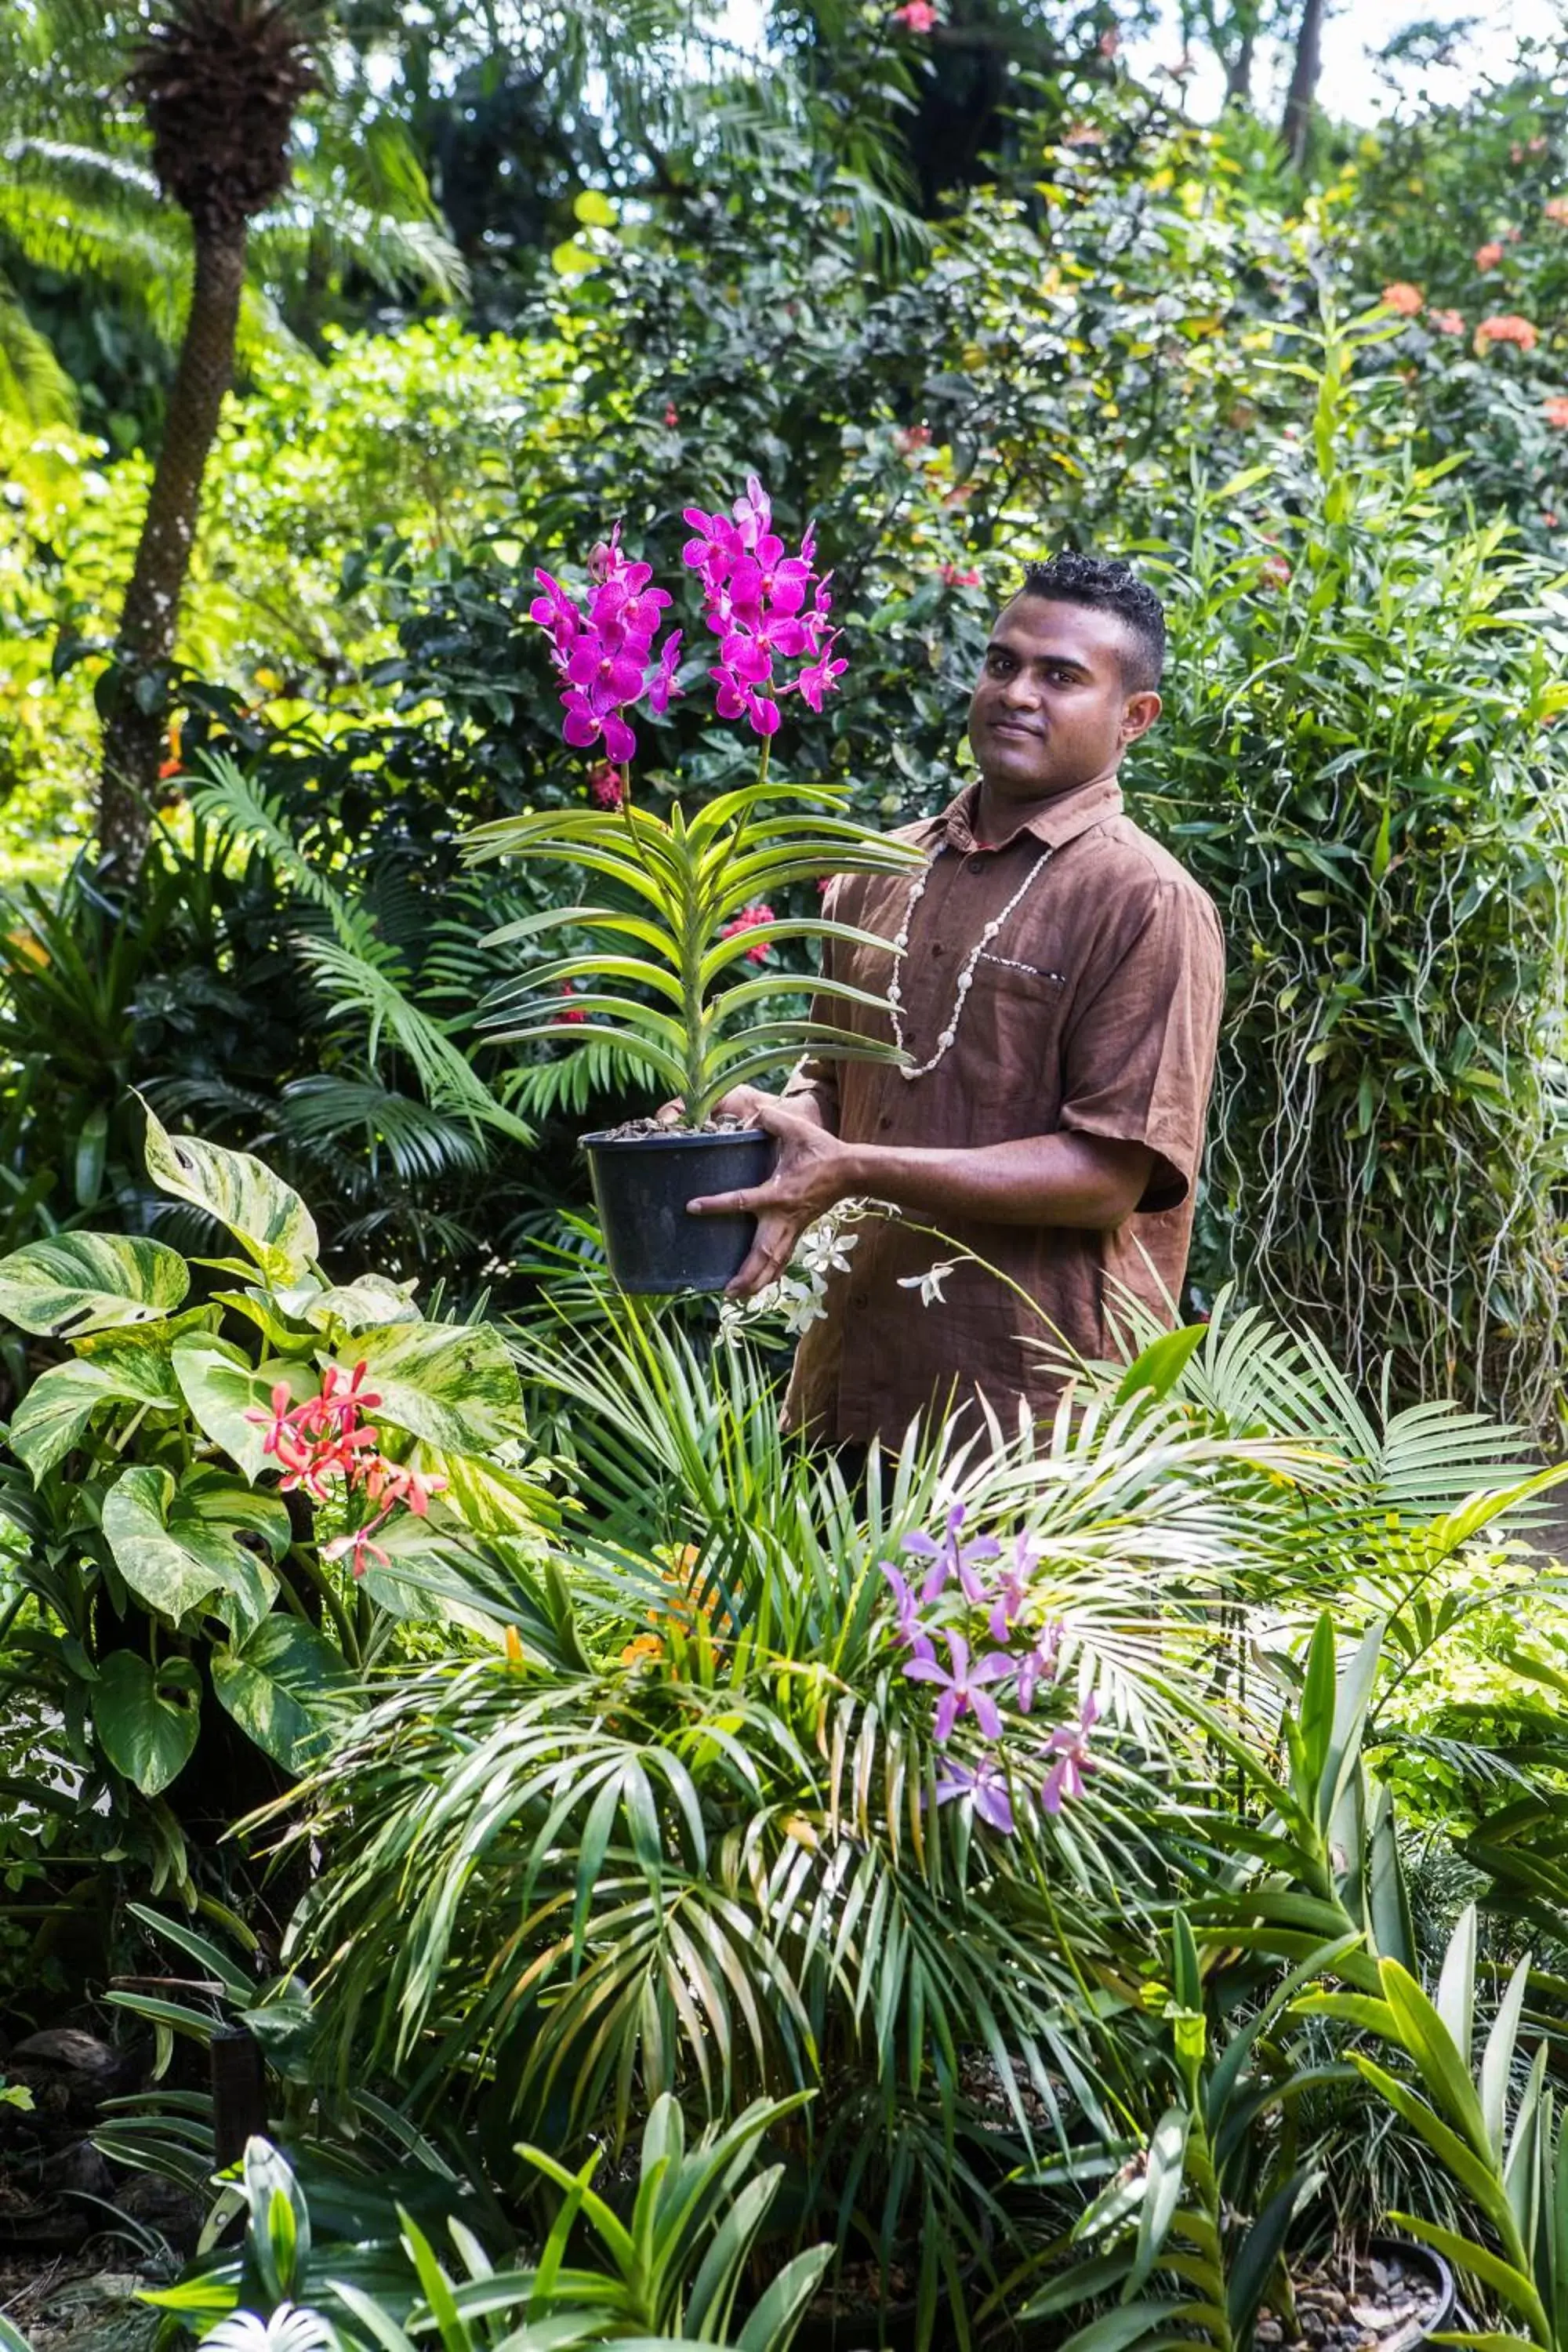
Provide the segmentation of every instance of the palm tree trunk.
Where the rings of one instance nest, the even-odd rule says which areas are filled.
[[[1325,0],[1303,0],[1292,71],[1281,127],[1281,136],[1293,164],[1299,169],[1305,162],[1314,99],[1321,70],[1321,36]]]
[[[155,791],[168,727],[165,668],[173,655],[181,601],[195,534],[204,472],[231,378],[246,264],[247,233],[244,220],[197,231],[190,310],[169,402],[163,439],[116,638],[112,670],[112,696],[103,727],[98,825],[100,857],[121,881],[132,879],[144,856],[149,828],[148,806]]]

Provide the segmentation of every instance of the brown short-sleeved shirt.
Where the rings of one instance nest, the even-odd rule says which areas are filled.
[[[932,1071],[910,1080],[890,1066],[844,1059],[805,1062],[786,1091],[816,1093],[826,1125],[847,1141],[972,1149],[1063,1129],[1148,1146],[1155,1157],[1148,1188],[1132,1218],[1114,1232],[963,1222],[952,1238],[1013,1279],[1079,1354],[1104,1356],[1119,1285],[1166,1318],[1184,1280],[1223,990],[1223,947],[1215,908],[1195,882],[1124,815],[1121,790],[1109,781],[1066,793],[999,847],[978,847],[971,826],[978,787],[972,785],[943,813],[900,833],[933,856],[900,969],[903,1027],[911,1061],[929,1061],[952,1018],[958,982],[978,935],[1028,885],[976,962],[950,1049]],[[1060,1389],[1037,1344],[1049,1334],[1019,1297],[976,1265],[959,1263],[931,1306],[900,1283],[952,1255],[939,1243],[890,1219],[861,1225],[848,1272],[830,1277],[826,1318],[806,1330],[797,1352],[784,1417],[837,1440],[900,1439],[917,1412],[979,1388],[1012,1426],[1020,1399],[1047,1411]],[[835,882],[827,903],[837,918],[891,941],[904,922],[911,887],[907,877],[852,876]],[[835,950],[830,975],[881,994],[893,970],[888,954],[868,946]],[[825,998],[817,1010],[837,1026],[886,1038],[892,1034],[886,1013]]]

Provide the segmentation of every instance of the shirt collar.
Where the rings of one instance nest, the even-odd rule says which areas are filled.
[[[1123,809],[1123,797],[1115,779],[1103,779],[1065,791],[1050,801],[1030,820],[992,848],[1004,847],[1025,833],[1053,851]],[[977,848],[973,824],[980,787],[976,780],[966,786],[945,810],[927,822],[922,846],[943,845],[966,855]]]

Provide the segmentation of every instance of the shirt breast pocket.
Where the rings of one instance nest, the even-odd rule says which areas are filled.
[[[1054,1116],[1060,1096],[1060,1043],[1068,991],[1066,973],[985,951],[976,960],[959,1023],[956,1047],[978,1108],[983,1108],[998,1132],[1015,1135],[1038,1131],[1041,1120]]]

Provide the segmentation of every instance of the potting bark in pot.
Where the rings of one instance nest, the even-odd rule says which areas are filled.
[[[786,556],[762,486],[753,477],[730,516],[689,509],[684,561],[703,586],[705,625],[718,638],[716,714],[761,739],[757,781],[664,818],[637,804],[630,772],[637,741],[626,712],[641,702],[660,719],[682,688],[679,630],[667,627],[670,595],[621,550],[618,527],[588,558],[588,588],[581,601],[542,570],[531,617],[548,632],[562,686],[565,741],[601,755],[588,781],[594,806],[526,814],[479,827],[466,845],[469,858],[552,859],[583,868],[605,885],[595,902],[553,908],[497,930],[490,944],[530,952],[555,933],[584,933],[586,944],[527,963],[491,1000],[511,1040],[614,1045],[658,1089],[647,1118],[584,1138],[612,1272],[624,1289],[657,1293],[722,1289],[742,1265],[755,1230],[751,1216],[691,1216],[690,1201],[760,1185],[773,1165],[773,1139],[724,1116],[730,1092],[786,1069],[804,1053],[895,1060],[896,1051],[834,1027],[830,1000],[879,1003],[859,988],[773,965],[773,950],[784,941],[836,940],[888,951],[886,941],[821,916],[781,913],[786,893],[838,873],[898,871],[920,865],[920,852],[873,834],[844,814],[841,791],[769,782],[769,759],[784,698],[797,692],[816,710],[845,668],[809,530],[796,556]]]

